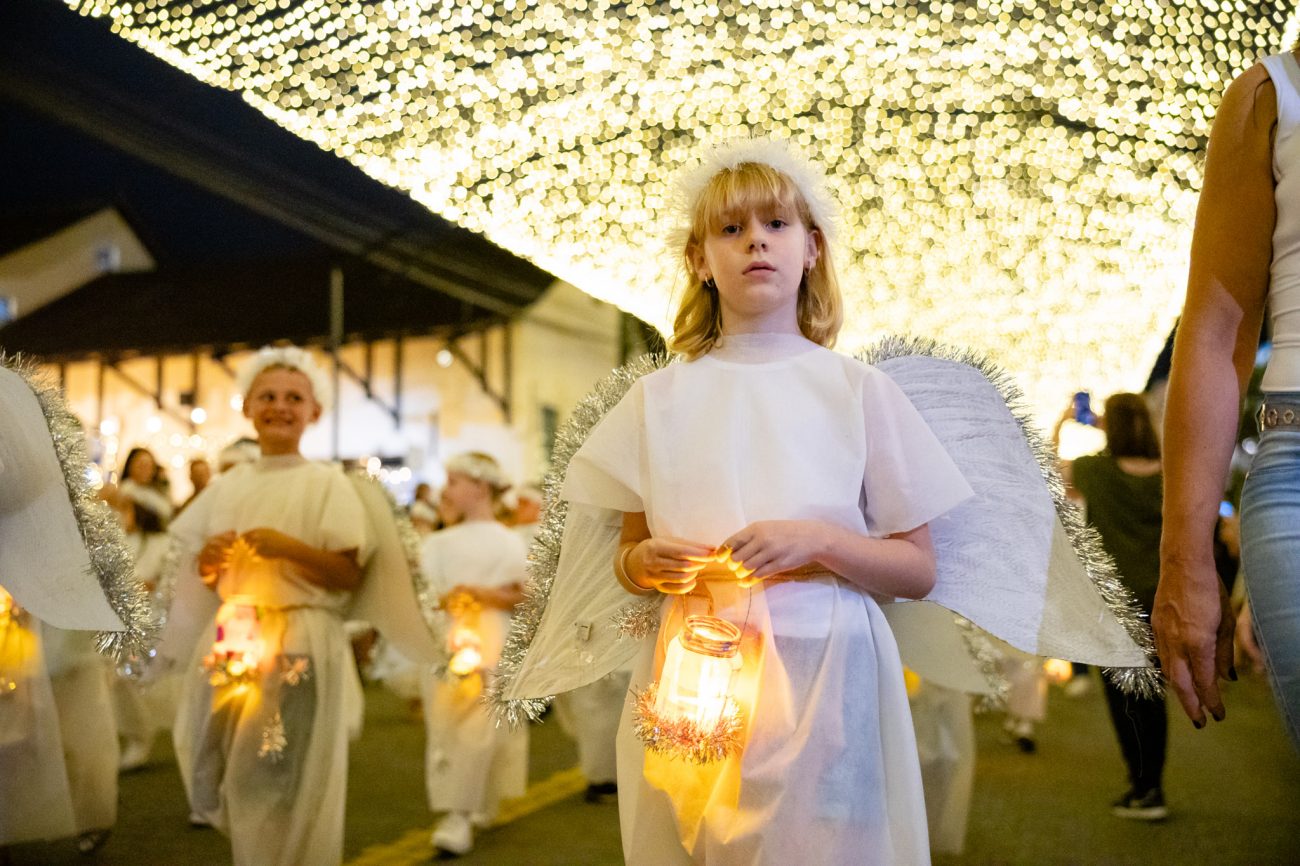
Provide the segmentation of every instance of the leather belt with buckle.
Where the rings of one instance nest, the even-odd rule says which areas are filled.
[[[1300,429],[1300,405],[1264,402],[1261,406],[1257,415],[1258,426],[1261,430],[1277,428],[1283,428]]]

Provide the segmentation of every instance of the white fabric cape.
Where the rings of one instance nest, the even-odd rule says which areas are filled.
[[[92,568],[42,407],[28,383],[17,373],[0,364],[0,583],[20,605],[43,621],[60,628],[121,631],[125,626],[110,606]]]
[[[1100,665],[1124,688],[1147,692],[1159,690],[1149,630],[1096,539],[1065,495],[1053,461],[1040,436],[1016,412],[1021,396],[1004,374],[981,357],[928,342],[889,338],[857,355],[891,377],[916,407],[975,491],[975,496],[930,525],[938,571],[935,588],[925,600],[883,605],[905,664],[929,681],[966,692],[993,693],[1001,689],[991,635],[1029,653]],[[546,512],[531,554],[527,601],[516,615],[493,696],[503,719],[513,723],[537,717],[552,696],[581,687],[627,665],[641,646],[639,639],[656,630],[660,596],[633,600],[611,575],[621,524],[620,512],[565,502],[559,498],[569,460],[593,427],[639,377],[668,363],[663,358],[644,358],[616,371],[584,400],[557,439],[556,468],[546,482]]]

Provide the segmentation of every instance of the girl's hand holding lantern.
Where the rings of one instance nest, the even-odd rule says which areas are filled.
[[[676,595],[688,593],[694,589],[699,572],[709,563],[716,561],[713,549],[705,545],[670,537],[653,537],[638,541],[626,541],[621,546],[616,565],[616,573],[630,591],[642,594],[653,591]]]
[[[730,537],[719,547],[717,558],[731,569],[742,587],[750,587],[769,577],[796,570],[815,561],[823,543],[818,523],[809,521],[787,520],[771,520],[752,523]]]

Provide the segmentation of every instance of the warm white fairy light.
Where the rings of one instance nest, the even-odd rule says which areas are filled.
[[[1293,2],[1127,0],[807,3],[798,0],[629,1],[227,0],[66,0],[85,15],[108,16],[117,32],[206,81],[236,91],[279,123],[588,291],[662,325],[669,319],[673,258],[661,252],[667,171],[697,151],[698,143],[754,130],[790,136],[825,162],[847,207],[843,255],[849,317],[844,343],[851,345],[882,331],[909,331],[982,348],[1017,373],[1039,411],[1055,413],[1077,386],[1104,392],[1140,385],[1179,308],[1205,139],[1218,97],[1231,77],[1296,34]]]

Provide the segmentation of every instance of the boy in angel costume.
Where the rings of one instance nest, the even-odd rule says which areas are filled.
[[[342,855],[348,740],[360,732],[364,699],[344,626],[345,615],[371,621],[411,657],[433,661],[437,648],[422,620],[412,570],[394,518],[396,508],[374,484],[349,477],[334,466],[308,461],[298,450],[305,428],[319,418],[329,390],[324,376],[304,350],[286,347],[262,349],[242,370],[238,380],[244,399],[243,411],[256,429],[262,457],[234,467],[202,492],[170,527],[183,561],[159,653],[161,667],[182,664],[182,693],[174,733],[178,761],[195,821],[212,824],[230,837],[234,863],[255,866],[339,863]]]
[[[775,140],[746,140],[713,151],[684,178],[679,194],[684,229],[676,240],[688,277],[672,343],[683,363],[641,362],[614,375],[576,413],[563,441],[572,456],[548,485],[549,514],[539,539],[530,594],[506,652],[498,695],[507,718],[535,714],[548,696],[589,683],[633,659],[632,685],[619,732],[619,792],[624,852],[628,864],[917,864],[929,862],[924,802],[902,671],[903,663],[940,684],[985,691],[971,628],[934,604],[895,602],[926,597],[1029,651],[1130,669],[1128,680],[1150,684],[1141,627],[1109,580],[1103,590],[1125,618],[1121,624],[1071,548],[1048,483],[1002,391],[968,358],[945,358],[934,347],[888,341],[859,360],[830,351],[842,317],[832,257],[833,204],[818,169]],[[731,693],[739,720],[703,733],[665,718],[651,702],[684,621],[702,606],[735,627],[741,660]]]
[[[0,353],[0,769],[0,860],[9,844],[78,835],[78,849],[87,855],[104,843],[116,817],[116,736],[108,700],[107,661],[96,656],[92,630],[100,630],[99,647],[118,655],[139,651],[149,639],[148,603],[132,584],[132,561],[114,517],[85,482],[86,456],[81,427],[57,391],[41,382],[28,367]]]

